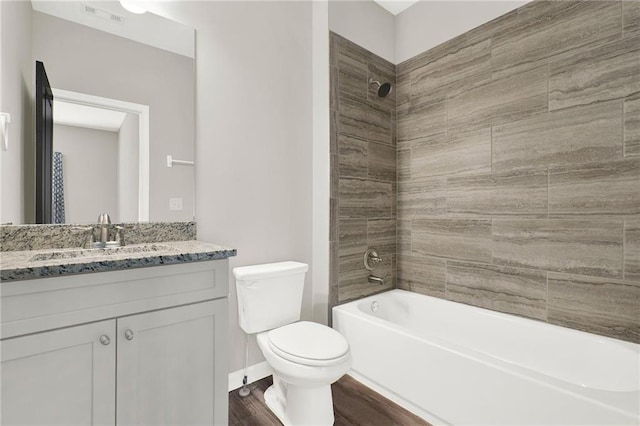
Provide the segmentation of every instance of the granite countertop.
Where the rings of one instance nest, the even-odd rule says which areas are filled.
[[[96,249],[69,248],[63,249],[50,249],[19,251],[6,251],[0,253],[0,281],[17,281],[85,273],[110,271],[144,267],[223,259],[237,255],[236,249],[194,240],[186,241],[172,241],[141,244],[133,244],[118,248]],[[72,256],[79,252],[80,256]]]

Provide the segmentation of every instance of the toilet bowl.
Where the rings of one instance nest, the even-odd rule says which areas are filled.
[[[257,338],[259,347],[273,371],[274,384],[265,393],[265,403],[284,425],[333,425],[334,419],[331,385],[346,373],[351,368],[351,356],[347,342],[338,332],[330,328],[316,323],[301,321],[266,332],[260,333]]]
[[[267,362],[273,370],[273,384],[264,394],[266,404],[285,426],[328,426],[333,424],[334,418],[331,385],[351,368],[351,356],[349,346],[345,338],[337,331],[324,325],[300,320],[304,279],[308,265],[297,262],[280,262],[269,264],[234,268],[238,298],[239,322],[244,331],[250,334],[257,333],[257,342]]]

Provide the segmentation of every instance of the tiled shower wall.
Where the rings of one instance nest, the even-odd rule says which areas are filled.
[[[536,1],[409,60],[397,66],[398,230],[398,287],[404,289],[640,343],[640,1]],[[340,245],[353,231],[351,206],[371,210],[372,200],[353,191],[352,178],[340,179],[340,195],[358,200],[340,208]],[[343,159],[354,158],[363,143],[339,140],[339,153],[354,151]],[[338,64],[339,78],[353,78],[346,64],[353,60],[345,55]],[[360,294],[345,277],[345,298]],[[358,233],[365,235],[365,223],[361,221]],[[350,264],[345,251],[344,267]]]
[[[396,287],[396,131],[395,127],[396,109],[395,90],[385,98],[377,97],[377,86],[368,84],[368,79],[372,78],[382,83],[389,82],[395,87],[395,66],[338,35],[330,33],[331,115],[331,269],[330,306],[353,299]],[[367,283],[369,273],[363,265],[364,253],[368,247],[375,248],[384,260],[370,273],[384,279],[384,285]]]

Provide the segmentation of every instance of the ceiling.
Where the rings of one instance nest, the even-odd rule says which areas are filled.
[[[181,55],[193,58],[195,57],[195,30],[185,25],[148,12],[141,14],[134,14],[124,9],[118,1],[52,1],[32,0],[32,7],[35,11],[47,14],[79,24]]]
[[[402,12],[420,0],[372,0],[381,6],[394,15],[396,15]]]

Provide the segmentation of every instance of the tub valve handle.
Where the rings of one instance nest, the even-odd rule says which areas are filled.
[[[364,265],[367,270],[371,271],[378,264],[382,262],[383,262],[383,260],[378,254],[376,250],[369,248],[371,249],[367,249],[364,255]]]

